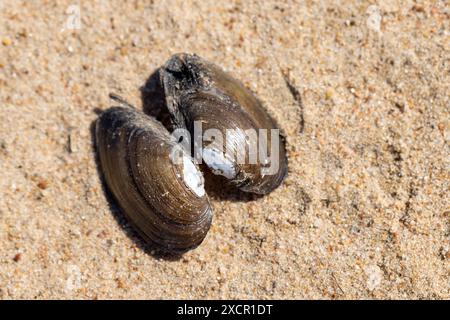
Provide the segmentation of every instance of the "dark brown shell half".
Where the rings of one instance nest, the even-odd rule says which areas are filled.
[[[187,183],[183,164],[177,164],[171,161],[171,153],[176,145],[176,141],[161,124],[152,118],[132,108],[115,107],[105,111],[96,122],[96,142],[100,163],[106,183],[126,216],[145,239],[165,251],[184,252],[197,246],[202,242],[210,227],[212,218],[212,209],[203,188],[203,176],[187,154],[190,173],[200,175],[195,178],[202,183],[200,188],[192,188],[192,184]]]
[[[264,174],[261,169],[267,166],[267,163],[258,158],[257,162],[244,161],[245,163],[234,161],[243,157],[248,157],[248,151],[251,147],[245,131],[253,129],[257,132],[261,129],[278,129],[275,121],[270,117],[254,94],[241,83],[215,65],[195,55],[182,53],[172,56],[160,70],[161,83],[164,89],[167,106],[175,126],[182,128],[184,127],[194,133],[194,122],[202,123],[202,130],[215,129],[219,130],[226,141],[226,148],[222,148],[224,158],[231,161],[233,167],[228,174],[223,174],[235,185],[243,191],[261,194],[265,194],[273,190],[280,185],[287,173],[287,160],[284,139],[278,133],[276,137],[279,144],[276,157],[279,169],[271,174]],[[267,149],[271,151],[272,135],[266,134]],[[203,141],[203,150],[208,147],[214,149],[214,140],[211,144]],[[210,168],[210,161],[206,161],[204,152],[203,159]]]

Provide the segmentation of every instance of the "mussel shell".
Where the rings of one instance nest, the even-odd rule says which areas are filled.
[[[162,125],[152,118],[136,110],[130,108],[114,107],[102,113],[96,124],[96,142],[100,163],[106,183],[123,211],[145,240],[162,250],[176,252],[183,252],[197,246],[202,242],[210,227],[212,218],[212,209],[206,194],[195,192],[186,184],[183,175],[183,165],[174,164],[169,157],[176,143],[174,139]]]
[[[195,55],[182,53],[174,55],[160,70],[161,83],[164,89],[167,106],[175,125],[182,128],[186,127],[193,133],[193,121],[201,121],[203,131],[210,129],[218,129],[225,138],[227,129],[238,129],[236,133],[226,138],[226,143],[230,146],[225,153],[226,158],[229,149],[237,154],[244,152],[249,149],[249,143],[247,138],[244,134],[246,130],[253,129],[259,133],[259,129],[277,129],[277,123],[270,117],[254,94],[240,82],[222,70],[217,66]],[[261,194],[266,194],[280,185],[287,173],[287,162],[284,139],[280,134],[278,141],[280,145],[278,151],[278,170],[275,174],[264,175],[260,169],[265,165],[258,159],[258,163],[234,163],[237,174],[229,180],[243,191]],[[271,138],[270,133],[267,137],[267,144],[269,151],[271,146]],[[233,159],[234,155],[230,153],[228,159]],[[203,148],[208,145],[204,141]]]

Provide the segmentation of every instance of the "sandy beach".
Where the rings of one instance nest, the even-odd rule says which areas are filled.
[[[5,1],[0,2],[0,299],[402,299],[450,299],[450,159],[449,155],[450,83],[450,6],[444,1],[171,1],[65,1]],[[100,112],[114,105],[108,97],[110,91],[121,95],[142,110],[142,89],[151,75],[176,52],[195,53],[223,67],[257,95],[285,134],[290,167],[287,179],[278,189],[263,198],[243,194],[208,179],[206,187],[214,210],[213,225],[201,246],[175,259],[151,254],[114,202],[105,190],[96,160],[92,128]]]

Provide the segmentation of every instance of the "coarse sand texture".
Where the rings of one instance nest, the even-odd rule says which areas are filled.
[[[215,1],[45,1],[0,1],[0,299],[44,298],[105,299],[117,298],[290,299],[411,298],[450,299],[449,121],[450,117],[450,8],[447,1]],[[263,197],[242,193],[224,183],[225,178],[205,175],[204,187],[214,210],[213,224],[201,246],[176,258],[153,254],[127,221],[103,183],[94,146],[95,122],[101,112],[116,104],[107,97],[113,91],[143,110],[148,78],[176,52],[193,52],[222,67],[256,94],[285,135],[289,163],[288,176],[279,188]],[[198,193],[205,192],[188,164],[184,171]]]

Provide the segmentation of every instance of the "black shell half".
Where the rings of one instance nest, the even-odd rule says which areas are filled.
[[[145,240],[165,251],[182,252],[194,248],[202,242],[210,227],[212,218],[212,211],[209,200],[205,194],[197,194],[183,181],[183,166],[171,162],[170,155],[176,142],[164,127],[154,119],[136,110],[130,108],[114,107],[104,112],[96,122],[96,142],[101,166],[108,187],[111,191],[126,216],[137,229]]]
[[[195,55],[181,53],[171,57],[161,69],[160,74],[161,83],[164,89],[167,106],[175,125],[181,128],[185,127],[193,133],[195,120],[201,122],[203,131],[210,129],[218,129],[226,139],[227,148],[223,155],[228,159],[238,159],[236,155],[244,156],[250,147],[248,137],[244,134],[246,130],[253,129],[257,132],[261,129],[278,129],[275,121],[270,117],[254,94],[241,83],[215,65]],[[273,190],[280,185],[287,173],[287,160],[283,136],[278,135],[277,139],[279,143],[278,154],[275,158],[278,162],[278,170],[271,174],[265,174],[260,170],[268,164],[259,160],[255,163],[233,161],[233,165],[236,171],[236,175],[229,177],[230,181],[243,191],[261,194],[265,194]],[[267,149],[271,150],[272,141],[270,133],[267,137]],[[238,129],[233,133],[227,136],[228,129]],[[209,143],[203,142],[203,148],[207,147]]]

